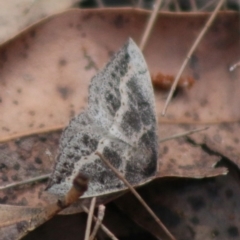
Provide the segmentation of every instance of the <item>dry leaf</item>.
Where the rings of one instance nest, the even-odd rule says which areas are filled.
[[[60,0],[62,1],[54,0],[20,0],[22,1],[14,0],[9,1],[1,1],[0,4],[1,31],[0,34],[0,44],[6,41],[10,38],[16,35],[25,28],[36,22],[41,19],[51,15],[60,11],[62,11],[70,7],[75,3],[79,1],[75,0]]]
[[[194,135],[190,136],[190,140],[191,138],[195,143],[200,144],[205,144],[208,148],[211,151],[217,155],[227,158],[233,162],[240,168],[240,153],[239,144],[240,140],[239,133],[240,125],[238,121],[234,122],[216,124],[210,127],[207,134],[202,134],[201,132],[198,136]],[[236,112],[240,109],[236,107]]]
[[[220,240],[233,239],[238,239],[240,235],[239,223],[240,221],[239,215],[240,205],[238,200],[240,196],[239,185],[239,177],[231,166],[231,170],[229,176],[219,176],[213,179],[197,180],[188,179],[188,180],[170,179],[160,182],[159,180],[138,190],[149,205],[159,217],[175,237],[179,240],[198,240],[202,239],[209,240],[216,239]],[[129,216],[136,222],[151,233],[158,239],[161,234],[155,222],[150,217],[143,207],[139,205],[136,199],[129,193],[114,201],[121,210]],[[114,223],[108,227],[115,227]],[[120,221],[124,224],[124,218]]]

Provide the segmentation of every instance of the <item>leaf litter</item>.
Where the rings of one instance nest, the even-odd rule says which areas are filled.
[[[0,43],[5,42],[16,35],[22,30],[36,22],[46,17],[56,13],[67,9],[68,8],[74,6],[72,5],[78,1],[76,0],[60,0],[62,1],[54,0],[23,0],[20,2],[17,0],[10,1],[2,1],[0,4],[1,27],[0,38]]]
[[[89,80],[95,74],[96,70],[102,67],[109,57],[126,39],[130,35],[137,40],[140,36],[142,27],[146,18],[146,11],[126,10],[116,12],[112,10],[93,10],[89,11],[74,10],[63,13],[35,25],[12,40],[1,46],[2,66],[1,110],[4,114],[1,123],[1,137],[2,141],[15,136],[24,136],[35,132],[39,133],[61,128],[65,125],[70,117],[78,113],[85,105]],[[237,164],[239,160],[237,152],[239,112],[237,110],[237,96],[239,72],[228,73],[228,66],[238,58],[239,44],[237,36],[237,14],[231,13],[221,13],[197,50],[184,74],[193,76],[197,81],[190,90],[178,90],[165,119],[160,119],[159,132],[160,138],[200,125],[211,124],[211,128],[205,132],[190,136],[188,140],[184,139],[173,140],[160,144],[160,176],[201,178],[215,176],[226,173],[226,168],[213,168],[224,155]],[[206,14],[200,14],[193,17],[187,14],[178,15],[162,14],[155,25],[154,33],[151,37],[144,53],[151,73],[155,74],[159,72],[174,75],[189,47],[203,25]],[[39,136],[28,137],[18,140],[9,141],[1,145],[1,154],[5,160],[1,164],[1,177],[3,185],[33,175],[51,172],[52,163],[45,153],[45,149],[51,149],[52,155],[56,153],[59,136],[59,132],[44,135],[46,145],[42,146]],[[40,206],[47,203],[39,199],[40,194],[36,187],[43,191],[44,184],[39,184],[27,188],[13,189],[6,193],[1,193],[1,201],[5,204]],[[159,117],[165,98],[165,93],[156,90],[156,103]],[[28,196],[28,192],[35,192],[38,197]],[[202,147],[206,145],[212,151],[205,152]],[[108,29],[108,34],[102,34],[100,29]],[[182,29],[188,29],[184,33],[184,41],[182,41]],[[17,141],[28,142],[19,147]],[[39,167],[36,162],[42,162],[44,166]],[[80,22],[89,21],[86,26]],[[49,107],[53,101],[54,109]],[[31,163],[37,167],[29,167]],[[51,48],[51,54],[46,54]],[[56,26],[61,26],[60,31]],[[37,155],[42,152],[42,157]],[[15,120],[19,119],[18,125]],[[232,138],[233,133],[237,135]]]

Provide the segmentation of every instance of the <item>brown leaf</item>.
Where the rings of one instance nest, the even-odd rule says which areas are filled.
[[[210,127],[207,134],[203,134],[201,133],[197,135],[192,135],[190,138],[195,142],[198,144],[204,144],[213,152],[217,155],[227,158],[233,162],[240,168],[240,154],[239,143],[240,139],[239,134],[239,130],[240,126],[239,122],[235,122],[231,123],[225,123],[217,124],[215,125]],[[238,108],[235,109],[238,110]]]
[[[240,231],[239,226],[239,217],[240,205],[238,200],[240,196],[239,187],[239,176],[237,176],[233,168],[228,176],[219,176],[215,178],[202,180],[193,180],[167,179],[163,182],[158,180],[138,190],[149,205],[160,218],[166,226],[177,239],[203,239],[207,240],[216,239],[222,240],[234,238],[239,238]],[[137,223],[154,235],[157,239],[162,236],[154,220],[149,215],[143,207],[139,205],[136,199],[129,193],[114,201],[121,210]],[[114,227],[114,222],[109,226]],[[124,223],[124,218],[120,222]]]
[[[207,152],[203,150],[201,146],[195,146],[187,141],[183,138],[180,138],[176,140],[171,140],[160,144],[159,170],[159,177],[167,176],[201,178],[206,177],[210,177],[219,175],[227,173],[226,168],[214,168],[215,165],[220,161],[221,157],[212,155]],[[178,130],[182,128],[175,128],[171,125],[164,125],[164,130],[163,128],[160,132],[162,136],[171,134],[174,130],[184,132],[184,130]]]
[[[74,0],[64,0],[59,1],[55,0],[36,0],[38,1],[32,0],[24,0],[20,2],[17,0],[10,1],[2,1],[0,4],[1,29],[0,36],[0,44],[12,37],[18,34],[22,30],[27,27],[39,20],[50,15],[66,9],[70,7],[78,1]]]
[[[18,239],[19,237],[20,232],[24,229],[24,227],[31,217],[40,213],[43,210],[40,208],[36,208],[26,207],[7,205],[0,205],[0,214],[1,212],[0,219],[1,219],[0,228],[1,239],[11,240]]]
[[[54,157],[56,154],[58,144],[59,134],[51,134],[47,135],[43,135],[24,138],[15,141],[11,141],[7,143],[1,144],[0,159],[0,172],[1,186],[7,185],[7,184],[21,181],[29,179],[48,173],[50,173],[52,168],[54,164]],[[50,202],[41,194],[45,188],[45,183],[38,183],[36,184],[30,184],[20,187],[7,189],[3,191],[0,191],[0,203],[5,204],[12,204],[20,206],[43,206]],[[49,157],[46,153],[47,150],[51,152],[53,156]]]

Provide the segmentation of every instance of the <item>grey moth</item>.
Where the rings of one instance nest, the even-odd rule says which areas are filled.
[[[145,183],[155,176],[157,169],[158,146],[157,137],[157,127],[154,95],[149,72],[143,56],[140,50],[131,38],[129,39],[121,49],[105,67],[105,68],[92,78],[89,88],[88,106],[85,110],[71,120],[69,124],[63,132],[60,142],[59,152],[54,170],[50,179],[48,187],[48,192],[61,196],[65,195],[67,191],[71,188],[74,177],[80,172],[89,176],[90,180],[88,189],[84,194],[83,198],[98,196],[119,192],[127,188],[101,160],[95,153],[100,152],[113,166],[119,170],[132,185],[137,186]]]

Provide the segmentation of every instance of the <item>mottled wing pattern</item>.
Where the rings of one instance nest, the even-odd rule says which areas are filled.
[[[101,152],[126,178],[132,185],[137,185],[145,182],[155,175],[157,167],[157,136],[155,108],[153,91],[149,73],[144,59],[141,52],[131,38],[114,57],[107,66],[92,79],[89,89],[89,103],[87,109],[73,119],[64,131],[61,138],[59,153],[55,167],[49,183],[48,191],[58,195],[64,195],[71,187],[73,178],[80,172],[87,174],[90,178],[89,188],[83,197],[88,197],[97,196],[119,191],[125,189],[124,185],[104,163],[95,154],[96,151]]]

